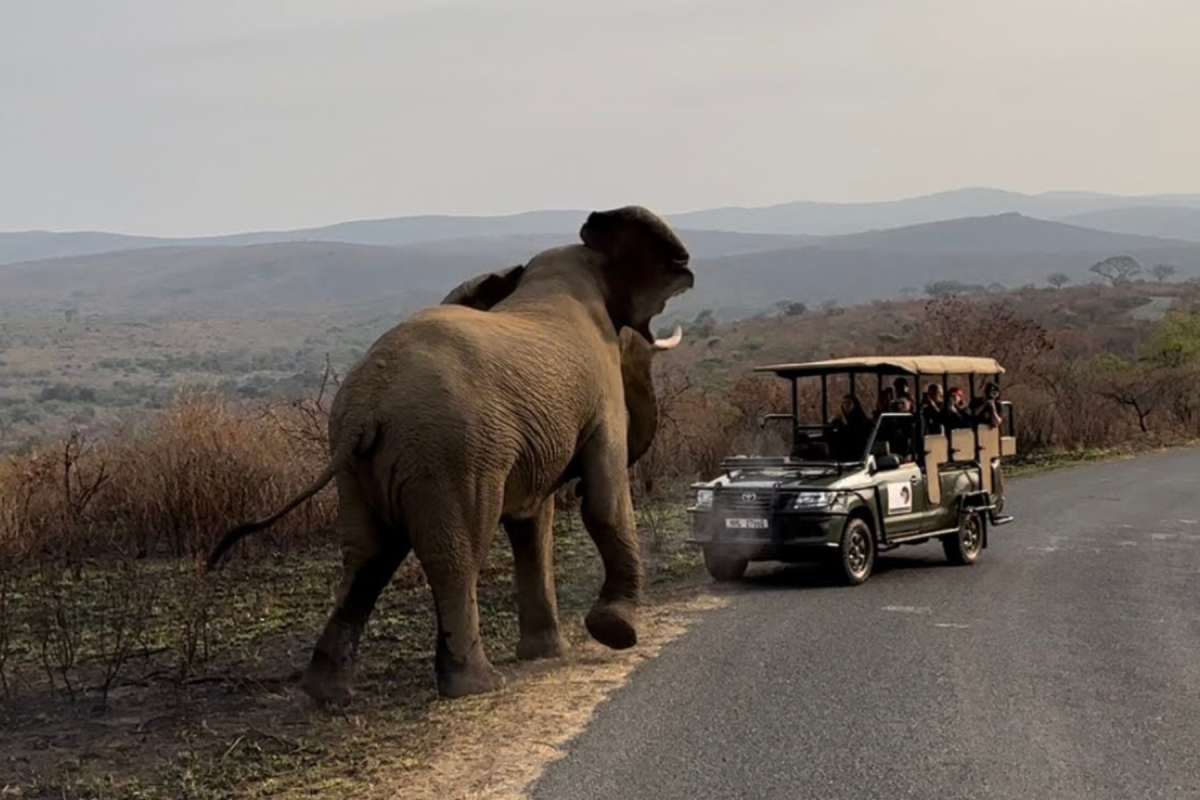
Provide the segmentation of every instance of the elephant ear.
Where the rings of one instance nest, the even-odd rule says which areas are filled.
[[[666,222],[645,208],[638,206],[628,206],[619,209],[591,212],[580,231],[580,237],[586,247],[602,254],[607,258],[603,277],[607,284],[608,311],[615,326],[632,328],[648,342],[654,340],[649,326],[653,316],[662,312],[668,299],[694,286],[694,274],[688,266],[690,256],[684,244]]]
[[[690,255],[683,243],[666,222],[649,210],[639,206],[627,206],[613,210],[591,212],[580,231],[580,238],[586,246],[608,256],[613,260],[628,263],[644,262],[648,260],[657,261],[669,266],[686,267],[690,259]]]
[[[441,304],[458,304],[485,311],[490,309],[513,293],[525,272],[525,265],[518,265],[505,270],[477,276],[461,284],[454,289],[442,300]]]

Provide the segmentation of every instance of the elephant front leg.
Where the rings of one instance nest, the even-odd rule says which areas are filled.
[[[552,497],[546,500],[533,518],[528,520],[505,520],[504,526],[510,540],[514,556],[516,593],[518,602],[520,637],[516,650],[517,658],[524,660],[560,657],[566,648],[559,630],[553,567],[553,524],[554,502]]]
[[[625,443],[623,438],[595,446],[584,459],[582,518],[586,528],[596,544],[604,564],[605,578],[599,597],[585,619],[586,628],[596,640],[612,649],[626,649],[637,643],[636,612],[642,585],[642,571],[639,545],[628,480]]]

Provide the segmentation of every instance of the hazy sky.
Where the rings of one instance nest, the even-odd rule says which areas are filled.
[[[760,205],[797,199],[850,200],[885,199],[969,185],[989,185],[1018,190],[1079,189],[1121,192],[1200,191],[1200,2],[1190,0],[546,0],[0,0],[0,229],[102,229],[151,234],[206,234],[418,213],[499,213],[550,207],[594,208],[636,202],[667,212],[725,204]]]

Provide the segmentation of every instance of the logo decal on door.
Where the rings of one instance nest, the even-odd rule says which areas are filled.
[[[909,482],[896,482],[887,484],[887,514],[892,515],[912,512],[912,488]]]

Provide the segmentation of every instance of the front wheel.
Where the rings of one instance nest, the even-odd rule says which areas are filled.
[[[704,549],[704,559],[706,568],[711,577],[720,582],[727,582],[736,581],[742,578],[748,566],[748,560],[719,555],[709,549]]]
[[[983,522],[979,513],[973,512],[965,515],[957,531],[942,538],[943,548],[947,559],[951,564],[962,566],[973,564],[977,561],[981,553],[983,538]]]
[[[848,520],[843,532],[838,550],[838,557],[834,567],[834,574],[841,584],[853,586],[865,583],[873,569],[876,552],[874,536],[869,525],[863,519],[855,517]]]

